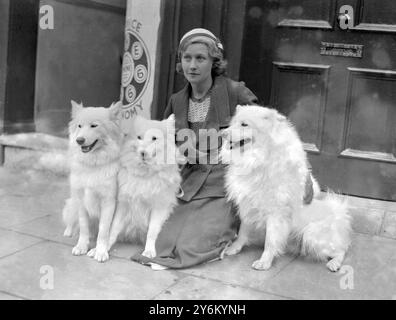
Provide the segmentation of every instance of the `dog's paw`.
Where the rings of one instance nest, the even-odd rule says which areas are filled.
[[[72,254],[75,255],[83,255],[87,253],[88,249],[88,245],[81,245],[77,244],[72,250]]]
[[[229,256],[237,254],[241,251],[243,246],[236,242],[233,243],[233,244],[224,250],[224,254]]]
[[[104,262],[108,260],[109,260],[109,255],[107,250],[98,248],[97,247],[92,249],[87,253],[88,256],[93,258],[99,262]]]
[[[156,255],[156,250],[154,249],[147,249],[147,248],[143,251],[142,255],[148,258],[154,258]]]
[[[96,248],[92,248],[92,249],[88,251],[87,256],[91,257],[92,258],[95,256],[96,252]]]
[[[262,260],[257,260],[253,262],[252,267],[253,269],[258,270],[269,270],[272,264],[270,261]]]
[[[329,261],[326,265],[327,267],[330,271],[335,272],[339,270],[341,266],[341,264],[339,260],[337,259],[333,259]]]
[[[105,249],[104,251],[100,251],[95,253],[94,259],[98,261],[99,262],[107,262],[105,261],[109,260],[109,255],[107,251]]]
[[[72,237],[73,233],[72,229],[71,227],[67,227],[64,232],[63,235],[65,237]]]

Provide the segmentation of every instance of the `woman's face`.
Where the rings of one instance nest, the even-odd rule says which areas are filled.
[[[184,75],[187,80],[192,84],[200,85],[212,80],[211,77],[211,72],[213,63],[213,59],[209,55],[207,46],[204,44],[198,43],[190,44],[182,54],[181,62]]]

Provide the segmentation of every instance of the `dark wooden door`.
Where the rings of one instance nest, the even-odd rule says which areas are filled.
[[[152,117],[156,119],[162,119],[166,105],[171,95],[181,89],[186,83],[183,75],[176,73],[175,68],[177,60],[177,51],[180,39],[186,32],[194,28],[207,28],[220,38],[226,49],[226,56],[229,63],[227,70],[229,76],[234,79],[238,79],[241,59],[241,51],[243,32],[244,10],[246,5],[245,0],[163,0],[163,9],[161,17],[162,25],[159,36],[160,47],[159,64],[157,67],[152,108]]]
[[[327,186],[335,191],[353,195],[396,201],[396,0],[273,0],[269,1],[247,0],[244,39],[240,76],[261,99],[264,104],[268,103],[289,116],[296,126],[303,141],[315,174],[323,187]]]

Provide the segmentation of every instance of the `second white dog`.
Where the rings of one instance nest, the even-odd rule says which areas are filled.
[[[177,202],[177,195],[181,181],[181,177],[177,163],[182,159],[175,144],[174,116],[172,115],[167,119],[162,121],[148,120],[138,116],[134,119],[134,129],[136,137],[127,138],[122,149],[121,158],[121,168],[118,174],[118,196],[117,207],[110,233],[109,249],[118,239],[122,241],[137,241],[145,244],[143,255],[147,257],[152,258],[156,256],[155,242],[162,226],[169,216]]]

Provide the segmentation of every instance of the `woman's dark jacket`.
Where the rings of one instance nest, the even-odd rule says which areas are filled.
[[[257,104],[257,97],[247,88],[243,82],[237,82],[223,76],[214,77],[214,83],[211,92],[211,99],[210,106],[203,129],[211,129],[220,130],[228,127],[237,105]],[[224,180],[224,164],[218,164],[209,164],[185,165],[182,171],[183,179],[182,185],[183,195],[179,198],[185,201],[189,201],[193,199],[198,199],[212,197],[225,197]],[[175,116],[175,121],[176,133],[180,130],[189,128],[188,119],[188,111],[191,88],[188,83],[182,90],[172,95],[165,111],[164,116],[166,119],[172,112]],[[178,145],[182,144],[182,141],[177,141]]]

